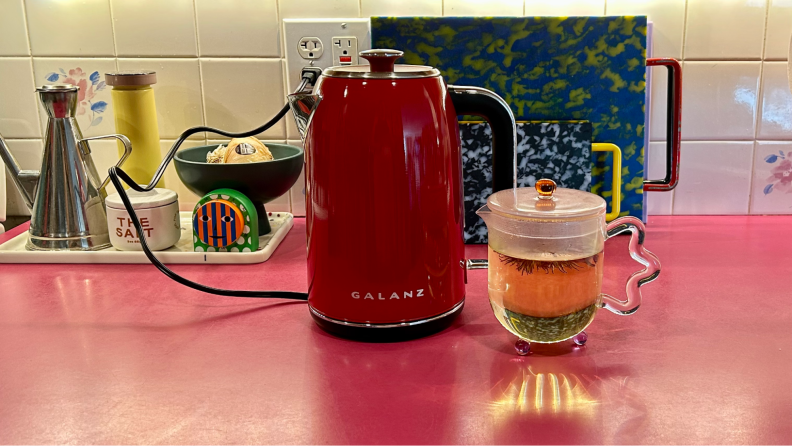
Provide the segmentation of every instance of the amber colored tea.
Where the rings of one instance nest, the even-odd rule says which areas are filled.
[[[573,259],[534,260],[508,256],[494,251],[490,246],[488,250],[489,270],[489,298],[496,316],[503,326],[518,337],[533,342],[556,342],[571,338],[584,329],[593,319],[601,301],[601,289],[603,266],[603,251],[585,258]]]

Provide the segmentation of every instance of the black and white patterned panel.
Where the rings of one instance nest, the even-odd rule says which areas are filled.
[[[558,122],[526,122],[517,124],[518,141],[517,152],[517,182],[519,187],[533,187],[538,179],[546,178],[553,179],[561,187],[590,191],[591,184],[591,154],[592,124],[587,121],[560,121]],[[487,243],[487,231],[483,221],[475,213],[486,201],[492,192],[492,134],[489,125],[485,123],[460,123],[460,136],[462,145],[463,172],[465,207],[465,242],[469,244]]]

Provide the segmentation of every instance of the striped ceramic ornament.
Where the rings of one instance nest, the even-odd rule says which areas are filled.
[[[251,252],[258,249],[258,220],[255,208],[251,201],[245,196],[237,191],[229,189],[218,189],[204,196],[197,204],[193,213],[194,251],[199,252]]]

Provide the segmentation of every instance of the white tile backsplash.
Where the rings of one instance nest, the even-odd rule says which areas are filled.
[[[766,0],[688,0],[684,58],[689,59],[711,59],[715,60],[732,59],[746,59],[761,60],[766,12]]]
[[[64,58],[41,58],[33,57],[33,68],[36,86],[47,84],[73,84],[80,87],[76,117],[80,129],[84,137],[105,135],[115,133],[113,106],[111,98],[111,88],[103,84],[105,73],[117,70],[116,59],[106,58],[82,58],[78,59]],[[46,128],[47,116],[43,108],[39,103],[39,112],[42,128]]]
[[[525,0],[524,15],[527,16],[600,16],[605,14],[605,0],[557,0],[553,1],[541,0]]]
[[[777,149],[792,152],[792,94],[788,92],[785,63],[792,31],[792,0],[499,0],[487,2],[476,0],[159,0],[4,0],[0,2],[0,107],[0,131],[31,167],[37,170],[41,147],[43,115],[33,88],[46,83],[64,83],[69,76],[84,84],[85,95],[78,121],[86,137],[115,132],[109,88],[97,92],[89,74],[121,69],[150,68],[159,72],[155,88],[163,150],[187,127],[204,124],[235,131],[256,128],[278,111],[287,93],[281,35],[283,18],[350,18],[375,16],[542,15],[647,15],[654,25],[654,56],[683,58],[683,155],[680,187],[673,193],[648,193],[648,214],[745,213],[758,213],[790,213],[785,191],[764,193],[772,165],[763,160]],[[666,69],[653,70],[652,101],[649,120],[651,144],[647,150],[648,172],[652,177],[663,175],[665,128]],[[290,193],[274,204],[276,210],[304,214],[303,177]],[[260,138],[301,144],[290,115]],[[98,164],[113,163],[117,156],[111,141],[95,142]],[[171,165],[165,177],[169,187],[182,188]],[[201,133],[184,145],[195,146],[217,137]],[[182,208],[189,211],[197,198],[184,189]],[[98,100],[108,103],[104,113],[89,110]],[[12,200],[9,216],[21,211],[19,202]]]
[[[757,140],[792,140],[792,94],[789,87],[786,62],[765,62],[763,67],[761,93],[761,102],[757,124]]]
[[[653,57],[670,57],[678,59],[682,57],[682,43],[684,27],[686,0],[608,0],[606,15],[646,15],[649,21],[653,22]]]
[[[758,96],[761,62],[687,62],[683,64],[682,121],[682,138],[694,140],[754,140],[758,103]],[[655,116],[654,122],[659,118]]]
[[[656,66],[651,68],[651,85],[650,116],[649,132],[651,141],[661,141],[666,139],[667,101],[668,75],[668,69],[664,66]],[[685,116],[687,104],[683,95],[683,111],[682,115]],[[683,87],[685,84],[685,79],[683,78]],[[683,68],[683,76],[685,71]]]
[[[485,2],[480,0],[443,0],[444,10],[444,16],[522,16],[524,12],[524,0],[490,0]]]
[[[35,90],[35,86],[42,83],[35,82],[31,68],[30,58],[0,58],[0,105],[0,133],[5,138],[40,138],[42,134],[38,116],[38,96]]]
[[[727,215],[748,213],[754,141],[689,141],[681,144],[680,180],[673,197],[673,214],[678,215]]]
[[[195,0],[200,55],[206,57],[280,57],[280,36],[276,0]]]
[[[0,2],[0,56],[26,56],[30,55],[23,0],[4,0]]]
[[[750,214],[792,214],[792,141],[757,141],[756,143],[751,191],[751,197]]]
[[[279,0],[279,19],[294,18],[330,18],[359,17],[360,13],[360,5],[359,0]]]
[[[193,0],[111,0],[116,45],[119,56],[133,57],[148,56],[197,56],[197,50],[195,26],[195,14]]]
[[[285,103],[283,69],[281,59],[202,59],[201,64],[206,122],[208,126],[221,128],[225,130],[237,132],[253,129],[265,123],[281,109]],[[263,139],[285,139],[285,124],[283,120],[262,134]]]
[[[764,58],[772,60],[786,60],[788,56],[788,52],[790,39],[790,33],[792,30],[792,0],[769,0],[769,7],[767,17],[767,25]]]
[[[203,111],[199,62],[197,58],[175,59],[118,58],[118,70],[138,70],[142,69],[153,70],[157,72],[157,82],[153,87],[155,94],[155,102],[157,107],[159,134],[161,139],[177,139],[183,131],[191,127],[203,125]],[[205,139],[204,132],[191,136],[191,139]]]
[[[33,56],[63,56],[74,57],[97,56],[114,56],[115,52],[109,0],[54,1],[50,0],[25,0],[31,50]]]
[[[443,0],[361,0],[361,17],[384,16],[392,17],[397,16],[443,16]]]

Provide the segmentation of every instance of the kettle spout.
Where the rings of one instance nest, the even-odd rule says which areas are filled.
[[[11,176],[19,191],[27,207],[32,210],[40,175],[39,171],[25,170],[20,170],[19,166],[15,159],[11,153],[1,135],[0,136],[0,159],[5,165],[7,170]]]
[[[288,101],[291,109],[299,132],[302,140],[304,141],[313,116],[322,98],[320,94],[296,93],[288,95]]]

